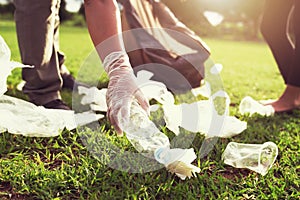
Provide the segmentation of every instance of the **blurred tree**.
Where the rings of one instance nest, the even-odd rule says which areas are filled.
[[[209,10],[216,11],[224,15],[225,19],[224,22],[237,23],[242,24],[245,36],[249,39],[257,39],[259,35],[260,31],[259,32],[260,20],[262,14],[265,0],[208,0],[197,0],[201,6],[205,9]]]
[[[67,20],[71,20],[73,16],[72,13],[68,12],[66,9],[66,4],[65,0],[61,0],[60,8],[59,13],[60,21],[63,22]]]
[[[12,0],[5,0],[7,1],[2,1],[2,4],[0,4],[0,10],[1,16],[4,15],[8,15],[6,14],[13,16],[13,15],[15,8],[12,2]]]

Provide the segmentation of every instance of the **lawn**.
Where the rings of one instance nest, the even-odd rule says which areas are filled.
[[[104,119],[97,133],[89,129],[71,131],[63,130],[60,136],[52,138],[31,138],[4,133],[0,134],[0,199],[299,199],[300,193],[300,156],[299,152],[300,136],[300,110],[295,111],[291,114],[284,114],[271,117],[250,116],[241,116],[238,112],[238,104],[244,96],[249,95],[256,99],[277,98],[285,87],[268,47],[262,42],[232,41],[209,38],[203,38],[211,48],[213,62],[224,64],[224,68],[221,74],[224,86],[231,99],[230,114],[248,122],[248,128],[239,135],[229,139],[219,139],[213,150],[204,158],[198,159],[193,163],[201,168],[201,172],[194,178],[184,181],[162,169],[145,173],[129,173],[113,169],[101,162],[88,151],[83,139],[101,132],[101,136],[117,146],[129,151],[134,151],[129,142],[124,138],[117,137]],[[221,155],[229,141],[245,143],[263,143],[269,141],[276,143],[279,149],[279,154],[273,166],[266,176],[262,176],[252,171],[245,169],[238,169],[225,165],[221,159]],[[86,29],[65,26],[61,26],[61,48],[67,56],[66,64],[69,68],[72,74],[77,75],[83,62],[92,50],[92,44]],[[20,61],[14,24],[10,21],[0,21],[0,33],[9,45],[12,52],[12,59]],[[7,94],[23,98],[27,98],[15,89],[21,79],[20,70],[15,70],[8,80],[9,90]],[[201,135],[197,134],[192,144],[197,155],[204,139]],[[63,96],[70,105],[72,101],[71,96],[68,92],[64,92]]]

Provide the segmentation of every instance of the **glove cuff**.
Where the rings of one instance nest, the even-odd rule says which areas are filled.
[[[125,70],[133,71],[131,67],[131,66],[128,55],[127,54],[125,51],[116,51],[118,52],[113,52],[106,56],[103,62],[104,68],[110,78],[110,75],[113,71],[121,69],[127,69]]]

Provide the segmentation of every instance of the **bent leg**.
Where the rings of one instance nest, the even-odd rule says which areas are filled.
[[[294,53],[293,62],[289,71],[289,73],[287,79],[287,84],[290,85],[298,87],[300,87],[300,2],[299,0],[295,0],[295,3],[293,15],[293,26],[295,41],[295,48]]]
[[[292,44],[287,34],[288,18],[293,5],[293,0],[267,0],[265,6],[263,17],[261,25],[261,31],[264,37],[272,52],[283,78],[286,83],[289,70],[290,66],[292,63],[294,51]]]
[[[54,44],[54,32],[57,24],[55,23],[58,15],[60,0],[42,0],[44,1],[36,0],[15,0],[14,3],[16,8],[15,17],[18,41],[23,64],[35,65],[33,69],[23,69],[22,74],[23,78],[26,82],[23,90],[29,97],[32,102],[38,105],[43,105],[55,99],[61,99],[59,91],[61,88],[62,81],[60,75],[59,62],[56,48]]]

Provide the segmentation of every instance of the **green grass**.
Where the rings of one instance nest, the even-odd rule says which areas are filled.
[[[88,151],[82,139],[97,136],[104,141],[110,141],[113,145],[129,151],[135,151],[125,138],[116,137],[115,133],[109,129],[108,123],[103,119],[98,131],[84,130],[79,130],[71,132],[64,130],[60,136],[52,138],[31,138],[5,133],[0,134],[0,199],[143,199],[299,199],[300,193],[300,168],[299,155],[300,133],[300,112],[296,111],[289,115],[280,115],[268,118],[257,116],[252,117],[242,116],[238,113],[238,104],[244,96],[249,95],[256,99],[277,98],[285,87],[267,46],[263,43],[221,40],[204,38],[212,50],[212,58],[217,63],[222,63],[224,67],[222,74],[223,83],[232,101],[231,114],[248,122],[248,128],[241,135],[228,139],[219,139],[212,152],[206,157],[193,162],[201,168],[201,173],[195,178],[183,181],[163,169],[146,173],[128,173],[113,169],[101,162]],[[236,169],[226,165],[219,159],[229,141],[248,143],[263,143],[267,141],[273,141],[278,145],[279,154],[273,167],[265,177],[246,169]],[[76,77],[84,60],[92,50],[92,45],[86,29],[61,26],[61,47],[67,56],[66,64]],[[12,59],[20,61],[14,25],[9,21],[0,21],[0,28],[1,34],[12,50]],[[8,80],[10,90],[8,94],[19,97],[25,98],[21,93],[16,91],[15,87],[21,79],[20,70],[15,70]],[[197,134],[192,145],[198,155],[204,137]],[[64,91],[64,96],[70,104],[72,100],[69,93]],[[105,143],[101,148],[106,149]]]

